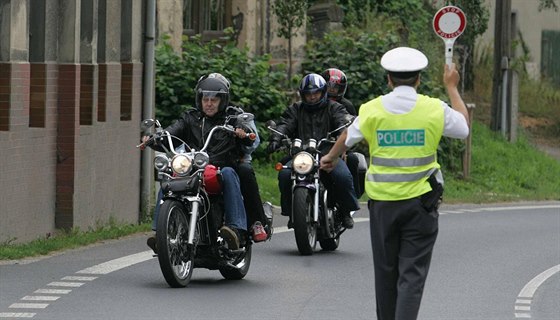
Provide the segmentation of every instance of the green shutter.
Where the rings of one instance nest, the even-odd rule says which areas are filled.
[[[560,31],[552,30],[542,30],[541,59],[541,75],[549,79],[559,87],[560,87],[560,59],[557,57],[560,57]]]

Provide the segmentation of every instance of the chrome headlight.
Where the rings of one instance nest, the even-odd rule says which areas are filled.
[[[293,166],[293,170],[300,174],[306,174],[310,172],[313,168],[314,162],[313,156],[310,154],[306,152],[300,152],[294,157],[292,165]]]
[[[198,152],[194,157],[194,162],[196,167],[198,168],[202,168],[206,166],[209,162],[209,157],[206,153]]]
[[[192,166],[192,162],[190,158],[183,154],[179,154],[175,156],[174,156],[171,162],[172,169],[176,174],[181,175],[186,175],[190,170]]]
[[[156,155],[154,159],[154,167],[155,167],[157,171],[162,171],[166,169],[169,165],[169,160],[166,156],[162,155]]]

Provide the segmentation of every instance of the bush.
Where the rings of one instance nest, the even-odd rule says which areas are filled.
[[[182,53],[176,53],[166,41],[156,47],[156,78],[155,82],[156,92],[156,117],[166,126],[179,117],[181,113],[195,105],[195,94],[194,89],[199,78],[203,75],[214,72],[219,72],[228,78],[231,83],[231,103],[240,106],[245,110],[255,114],[258,126],[262,129],[263,124],[268,120],[277,118],[289,102],[289,97],[285,93],[283,87],[285,76],[284,66],[278,65],[272,68],[269,55],[249,57],[247,49],[238,49],[232,40],[223,45],[215,41],[203,43],[198,36],[191,39],[185,38],[182,45]]]

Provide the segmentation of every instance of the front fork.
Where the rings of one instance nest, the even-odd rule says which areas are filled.
[[[191,212],[189,228],[188,235],[188,242],[189,246],[194,244],[194,240],[197,222],[198,221],[200,202],[201,204],[201,199],[198,195],[194,197],[188,197],[187,199],[191,204]]]

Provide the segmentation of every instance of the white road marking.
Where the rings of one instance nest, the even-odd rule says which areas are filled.
[[[98,278],[96,277],[92,277],[74,276],[68,276],[64,277],[60,280],[71,281],[92,281]]]
[[[37,314],[35,313],[0,313],[0,318],[31,318],[35,316]]]
[[[25,296],[20,300],[31,301],[55,301],[59,299],[61,297],[57,296]]]
[[[68,287],[79,287],[83,285],[85,283],[77,282],[52,282],[46,285],[51,286]]]
[[[514,307],[514,311],[531,311],[531,303],[534,295],[537,289],[549,278],[560,271],[560,265],[556,265],[541,273],[535,277],[525,285],[518,295],[518,298]],[[515,313],[515,318],[531,318],[531,313]]]
[[[81,274],[106,274],[128,267],[138,263],[143,262],[149,260],[153,258],[153,254],[151,250],[146,251],[131,255],[116,259],[88,268],[81,270],[76,273]]]
[[[10,304],[9,308],[31,309],[42,309],[46,308],[49,304],[45,303],[15,303],[11,305]]]
[[[67,289],[39,289],[34,292],[34,293],[45,294],[67,294],[71,292],[73,290]]]

